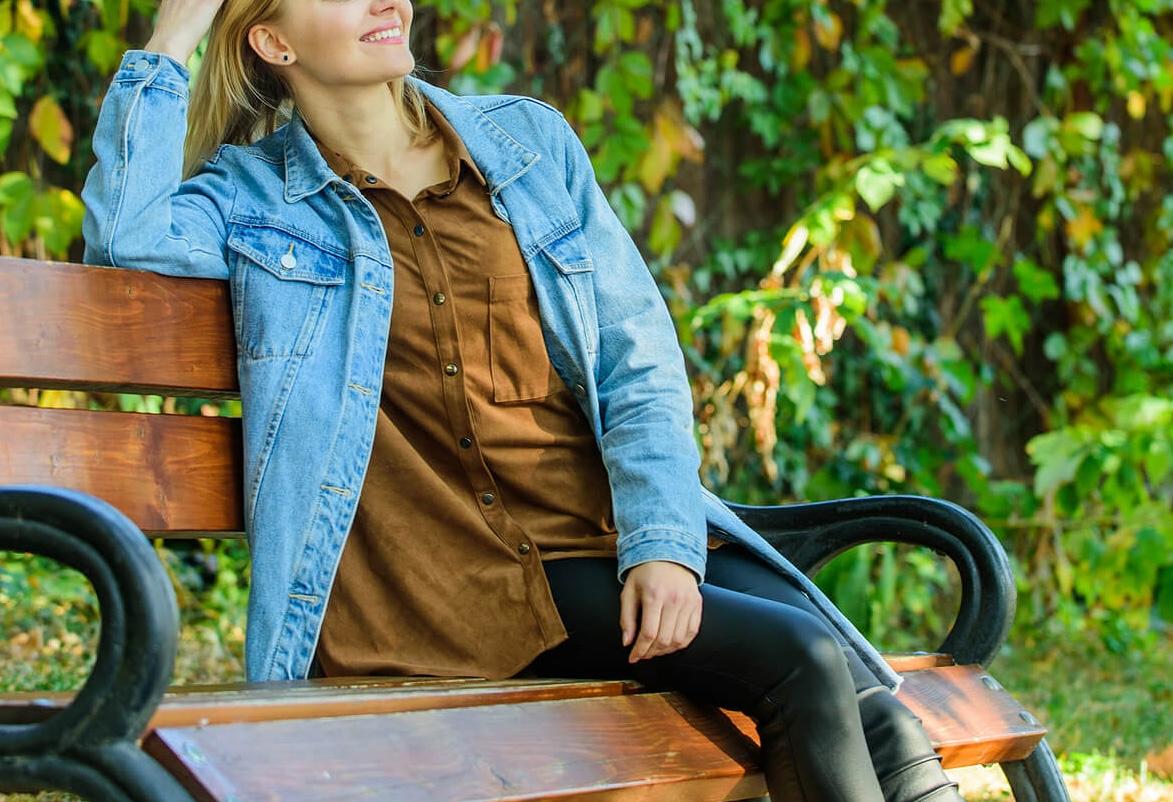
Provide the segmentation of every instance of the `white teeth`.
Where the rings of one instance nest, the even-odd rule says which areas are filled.
[[[362,41],[377,41],[401,36],[402,32],[402,28],[394,28],[388,30],[382,31],[371,36],[363,37]]]

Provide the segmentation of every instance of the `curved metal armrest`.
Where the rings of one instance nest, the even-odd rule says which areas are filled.
[[[862,497],[832,501],[770,506],[757,506],[725,502],[729,508],[811,578],[833,557],[855,546],[869,542],[899,542],[929,547],[953,560],[960,574],[962,595],[957,619],[938,650],[952,655],[959,664],[977,663],[986,668],[997,654],[1009,631],[1016,607],[1016,587],[1007,554],[995,535],[974,514],[951,502],[926,497],[897,495]]]
[[[100,604],[101,626],[96,662],[86,682],[68,706],[51,717],[32,723],[0,724],[0,791],[64,790],[92,799],[125,802],[191,802],[191,797],[176,780],[136,745],[170,681],[178,639],[178,609],[171,583],[145,535],[130,519],[105,501],[77,491],[44,486],[22,485],[0,487],[0,549],[44,555],[83,573],[94,586]]]

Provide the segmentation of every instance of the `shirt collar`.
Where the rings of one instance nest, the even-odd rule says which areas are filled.
[[[435,106],[433,102],[425,98],[424,103],[428,117],[436,128],[443,145],[443,150],[449,178],[443,187],[438,190],[439,194],[444,195],[453,191],[459,181],[461,165],[465,165],[482,185],[488,185],[486,180],[469,153],[462,139],[445,117]],[[325,146],[307,127],[307,131],[331,170],[348,181],[357,185],[361,177],[368,172],[342,154]]]
[[[432,103],[439,114],[461,138],[461,148],[477,171],[477,175],[492,195],[534,166],[542,156],[522,144],[469,100],[411,75],[404,78]],[[305,125],[295,106],[289,121],[276,135],[282,136],[285,168],[285,200],[291,203],[317,192],[337,179],[337,175],[327,163]]]

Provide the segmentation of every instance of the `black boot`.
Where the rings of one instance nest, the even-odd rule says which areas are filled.
[[[920,719],[886,688],[878,687],[862,691],[857,700],[865,736],[886,802],[965,802],[958,791],[958,784],[950,780],[941,766],[941,756],[935,752]]]

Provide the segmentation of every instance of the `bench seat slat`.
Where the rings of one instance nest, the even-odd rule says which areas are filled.
[[[403,802],[563,799],[586,800],[630,800],[656,798],[700,802],[721,799],[742,799],[766,793],[757,767],[757,744],[731,725],[718,709],[696,704],[679,694],[643,694],[322,719],[157,730],[145,740],[144,749],[182,779],[186,776],[196,799],[279,799],[285,802],[349,799],[385,799]],[[649,797],[649,786],[661,786]]]
[[[510,680],[497,682],[458,679],[436,688],[434,677],[380,686],[375,678],[346,689],[306,686],[286,704],[276,697],[234,709],[226,718],[234,723],[192,725],[193,706],[182,710],[187,726],[159,725],[144,739],[144,749],[180,777],[199,799],[272,798],[299,800],[360,797],[378,787],[386,799],[646,799],[652,785],[676,799],[742,799],[766,793],[756,759],[758,743],[754,721],[740,712],[696,704],[677,692],[651,692],[635,681]],[[979,666],[942,666],[907,672],[899,696],[921,719],[946,768],[1019,759],[1028,756],[1046,732]],[[281,708],[300,717],[257,721]],[[230,693],[222,690],[179,695],[187,698]]]

